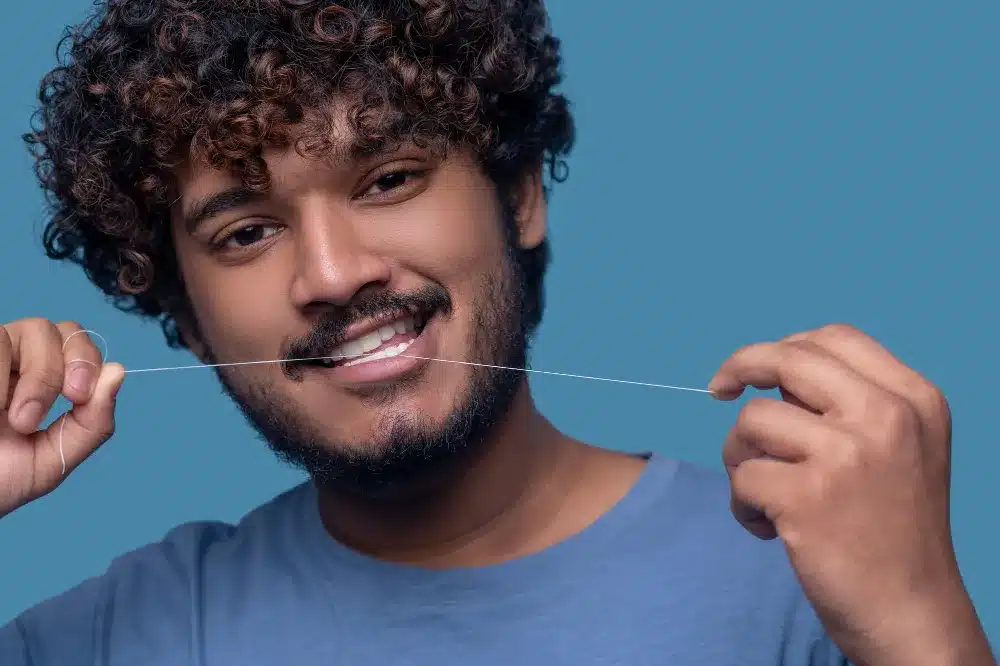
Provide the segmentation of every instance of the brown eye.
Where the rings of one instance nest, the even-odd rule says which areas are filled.
[[[373,199],[393,198],[412,191],[420,179],[427,172],[403,169],[398,169],[381,176],[371,184],[362,196]]]
[[[256,224],[242,227],[232,232],[228,235],[217,242],[217,246],[223,249],[242,249],[256,244],[264,240],[277,233],[278,229],[273,225]]]
[[[407,172],[400,171],[387,174],[378,179],[373,186],[379,188],[383,191],[390,190],[405,184],[409,173]]]

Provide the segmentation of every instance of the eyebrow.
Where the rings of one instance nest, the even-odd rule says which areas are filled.
[[[203,223],[214,217],[250,204],[260,202],[265,195],[254,192],[242,186],[236,186],[196,200],[186,207],[182,215],[183,226],[189,234],[194,234]],[[340,152],[340,160],[359,163],[392,156],[402,150],[402,146],[393,149],[379,148],[367,148],[353,141],[348,147]]]
[[[192,234],[196,232],[201,224],[214,217],[252,203],[260,201],[263,195],[252,191],[242,186],[238,186],[210,195],[195,201],[185,209],[182,218],[184,227],[188,233]]]

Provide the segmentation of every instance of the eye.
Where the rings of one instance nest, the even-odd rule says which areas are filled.
[[[380,175],[363,194],[362,197],[375,198],[379,198],[393,195],[405,191],[415,185],[417,180],[426,173],[422,171],[403,169],[397,169]]]
[[[250,247],[274,235],[280,231],[277,225],[269,224],[252,224],[237,229],[221,237],[213,245],[219,249],[238,250]]]

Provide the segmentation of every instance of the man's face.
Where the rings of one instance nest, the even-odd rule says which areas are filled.
[[[311,160],[285,149],[264,154],[272,184],[262,197],[241,192],[238,177],[206,167],[191,166],[179,173],[180,198],[174,208],[173,237],[196,328],[186,336],[204,361],[220,364],[335,356],[334,360],[240,365],[217,369],[225,389],[279,456],[306,469],[318,482],[372,495],[416,481],[480,440],[505,413],[524,378],[519,373],[467,364],[524,367],[527,343],[521,312],[524,289],[516,245],[537,246],[544,234],[544,210],[539,189],[522,211],[505,210],[491,181],[478,168],[471,154],[453,150],[443,159],[412,145],[393,153],[356,161]]]

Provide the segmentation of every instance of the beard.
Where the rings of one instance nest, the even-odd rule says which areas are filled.
[[[441,421],[411,412],[384,414],[371,438],[352,441],[334,441],[302,417],[298,409],[272,386],[246,380],[235,368],[221,367],[214,369],[225,393],[235,402],[250,425],[282,461],[306,472],[320,488],[373,498],[407,494],[471,459],[484,449],[489,434],[506,415],[523,381],[522,372],[486,366],[526,368],[530,334],[525,324],[526,279],[520,253],[515,245],[513,224],[506,224],[503,260],[497,274],[484,274],[473,302],[473,324],[464,362],[480,365],[463,365],[470,370],[467,385],[456,396],[450,412]],[[416,294],[378,293],[366,295],[324,317],[309,335],[289,347],[288,359],[321,356],[334,347],[348,325],[359,319],[414,306],[449,313],[452,301],[443,287],[433,284]],[[365,408],[390,407],[397,393],[426,381],[422,376],[362,395]],[[286,376],[294,380],[294,364],[286,364]]]

